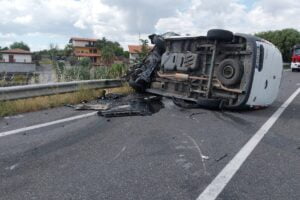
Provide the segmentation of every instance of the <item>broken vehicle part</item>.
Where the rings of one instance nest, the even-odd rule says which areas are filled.
[[[146,95],[148,96],[138,97],[132,96],[132,98],[129,98],[128,102],[122,102],[116,103],[108,109],[104,110],[99,110],[98,115],[105,117],[113,117],[134,116],[143,116],[152,115],[153,113],[157,113],[160,109],[164,107],[160,96],[156,96],[150,95],[152,96]]]
[[[150,39],[152,44],[155,44],[155,46],[151,51],[146,59],[142,63],[138,65],[136,70],[131,74],[130,84],[135,90],[140,91],[144,91],[149,85],[151,81],[151,77],[154,71],[159,65],[161,61],[161,57],[165,50],[164,38],[161,36],[153,34],[149,36]]]
[[[246,108],[264,107],[270,105],[275,99],[278,93],[281,80],[282,70],[282,57],[280,51],[271,43],[255,36],[243,34],[234,34],[230,31],[218,29],[213,29],[208,31],[207,36],[176,36],[164,37],[156,35],[151,35],[150,39],[155,46],[153,50],[145,60],[135,69],[135,73],[131,75],[130,85],[138,91],[145,91],[151,93],[191,102],[204,107],[215,108],[241,109]]]

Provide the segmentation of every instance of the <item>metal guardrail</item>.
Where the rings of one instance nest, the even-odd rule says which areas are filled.
[[[7,100],[12,100],[28,98],[40,96],[52,95],[57,94],[72,92],[78,91],[81,89],[99,89],[119,87],[123,85],[121,80],[113,79],[105,79],[103,80],[96,80],[78,81],[68,82],[54,83],[44,84],[30,85],[22,86],[4,87],[0,88],[0,101]]]

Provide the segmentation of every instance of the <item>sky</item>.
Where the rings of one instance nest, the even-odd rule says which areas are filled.
[[[160,34],[165,32],[172,31],[183,35],[187,34],[196,35],[205,35],[208,30],[214,28],[228,29],[234,32],[246,33],[250,33],[287,28],[293,28],[300,30],[299,16],[300,10],[300,4],[294,0],[191,0],[161,0],[157,1],[151,0],[0,0],[0,47],[8,46],[15,41],[22,41],[28,44],[32,51],[36,51],[49,48],[50,44],[54,44],[62,48],[66,45],[71,37],[83,37],[100,38],[105,37],[110,40],[117,41],[126,49],[128,44],[138,44],[140,38],[146,39],[149,34],[156,33]]]

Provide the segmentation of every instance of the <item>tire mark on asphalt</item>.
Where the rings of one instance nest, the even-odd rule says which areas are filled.
[[[203,166],[204,174],[207,175],[211,175],[207,172],[206,163],[205,165],[205,160],[208,160],[209,158],[209,157],[204,155],[202,152],[202,150],[201,150],[199,145],[197,143],[194,138],[193,138],[189,135],[185,133],[183,134],[193,143],[194,147],[195,148],[196,148],[198,152]]]
[[[112,163],[114,161],[119,158],[122,153],[126,150],[126,146],[124,146],[121,150],[121,151],[116,154],[112,160],[108,162],[108,164]]]

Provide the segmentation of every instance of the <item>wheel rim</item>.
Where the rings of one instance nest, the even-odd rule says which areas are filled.
[[[235,72],[234,68],[230,65],[226,65],[223,69],[222,74],[226,79],[229,79],[233,77]]]

